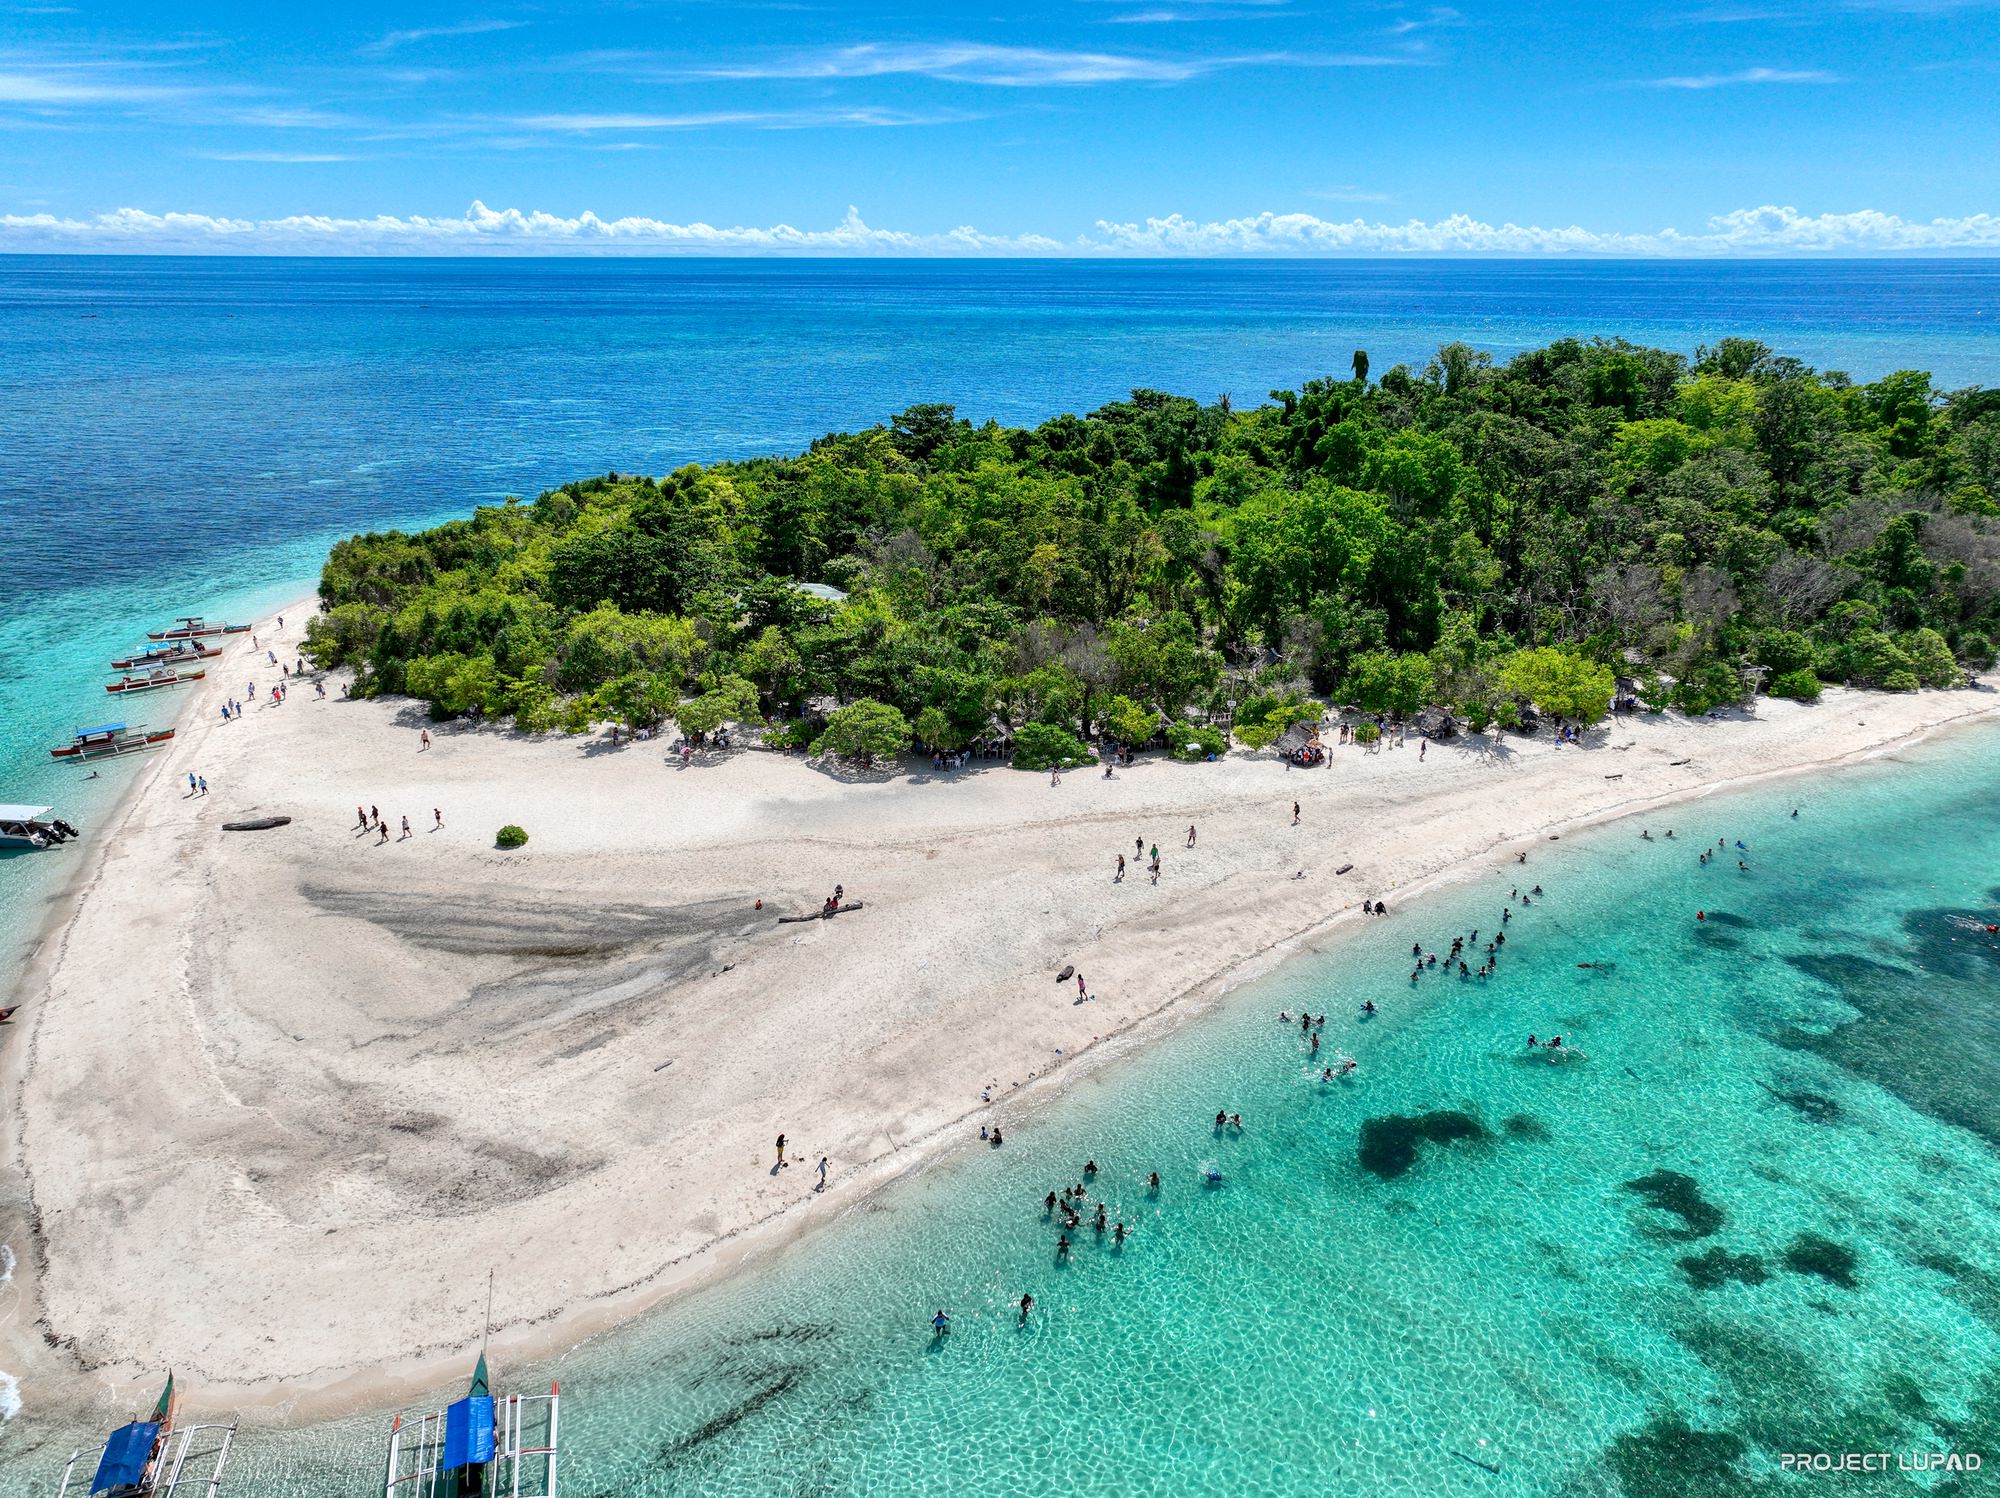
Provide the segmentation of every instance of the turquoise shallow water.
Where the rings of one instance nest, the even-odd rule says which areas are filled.
[[[512,1388],[563,1378],[568,1494],[1242,1494],[1543,1495],[1976,1492],[1905,1474],[1803,1479],[1777,1470],[1781,1451],[2000,1451],[2000,942],[1975,926],[2000,906],[2000,733],[1979,728],[1864,766],[1686,805],[1666,813],[1572,838],[1400,909],[1328,952],[1296,961],[1149,1050],[1076,1085],[1052,1107],[1013,1117],[1007,1147],[965,1152],[862,1204],[800,1248],[544,1368],[501,1370]],[[238,1472],[252,1493],[361,1493],[384,1423],[371,1419],[246,1442]],[[1065,1264],[1039,1202],[1093,1158],[1103,1167],[1091,1189],[1138,1230],[1121,1250],[1083,1227]],[[1439,949],[1476,924],[1484,940],[1514,910],[1495,978],[1409,978],[1411,941]],[[1325,1085],[1278,1009],[1326,1011],[1325,1044],[1361,1061],[1351,1082]],[[1553,1066],[1524,1039],[1561,1032],[1587,1058]],[[1749,849],[1705,868],[1695,855],[1720,836]],[[1516,880],[1547,889],[1531,908],[1508,902]],[[1009,1307],[1026,1289],[1038,1303],[1025,1329]],[[1211,1127],[1218,1107],[1243,1114],[1241,1133]],[[939,1305],[956,1318],[942,1341],[926,1325]]]

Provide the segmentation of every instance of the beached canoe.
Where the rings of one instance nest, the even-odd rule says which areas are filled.
[[[162,631],[148,633],[148,638],[155,641],[185,640],[229,634],[248,632],[252,626],[245,624],[211,623],[195,616],[187,616],[180,619],[174,626]]]
[[[230,822],[222,824],[222,831],[253,831],[268,830],[289,825],[293,819],[288,816],[271,816],[261,818]]]
[[[163,688],[200,680],[205,677],[205,669],[186,672],[162,670],[153,672],[145,676],[125,676],[120,681],[106,684],[105,691],[113,693],[139,692]]]
[[[222,648],[185,640],[176,643],[157,645],[111,661],[109,669],[118,671],[154,669],[165,666],[173,666],[200,659],[219,657],[222,653]]]

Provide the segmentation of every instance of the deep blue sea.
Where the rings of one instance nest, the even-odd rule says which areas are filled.
[[[1712,926],[1687,927],[1685,906],[1718,901],[1693,867],[1639,865],[1619,833],[1565,851],[1557,899],[1518,918],[1523,958],[1500,984],[1402,1005],[1376,1029],[1339,1037],[1365,1064],[1356,1085],[1322,1090],[1264,1011],[1303,1003],[1344,1016],[1400,965],[1386,949],[1289,969],[1264,995],[1093,1084],[995,1167],[959,1161],[888,1197],[800,1257],[781,1284],[764,1275],[566,1360],[578,1457],[567,1493],[1081,1493],[1736,1494],[1777,1478],[1772,1453],[1786,1440],[1978,1445],[2000,1466],[1996,975],[1992,948],[1949,920],[1994,905],[2000,739],[1969,735],[1844,779],[1794,825],[1786,792],[1713,803],[1702,827],[1773,845]],[[1369,354],[1377,372],[1461,338],[1504,358],[1563,335],[1612,335],[1683,350],[1736,334],[1862,379],[1913,366],[1949,385],[2000,384],[2000,263],[1064,263],[0,259],[0,801],[53,801],[88,830],[123,775],[81,784],[46,748],[106,716],[104,660],[179,612],[259,618],[309,590],[327,544],[357,529],[422,524],[584,474],[781,451],[931,399],[1011,423],[1091,409],[1140,385],[1248,403]],[[1130,1247],[1055,1266],[1034,1202],[1080,1149],[1116,1160],[1116,1205],[1142,1227]],[[245,1448],[248,1493],[360,1493],[333,1473],[370,1447],[376,1421]],[[73,851],[0,857],[0,961],[10,964]],[[1554,1069],[1525,1061],[1514,1032],[1556,1026],[1582,1036],[1589,1062]],[[1498,890],[1439,895],[1426,931],[1490,921]],[[963,1328],[937,1350],[905,1325],[912,1302],[950,1301]],[[1245,1141],[1188,1128],[1223,1090],[1259,1123]],[[998,1308],[1030,1283],[1049,1312],[1021,1336]],[[1384,1177],[1358,1151],[1369,1118],[1388,1159],[1413,1162]],[[1158,1161],[1172,1192],[1148,1201],[1132,1173]],[[1848,1492],[1948,1491],[1890,1480]]]

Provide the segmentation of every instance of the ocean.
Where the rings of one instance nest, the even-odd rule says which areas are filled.
[[[1838,1449],[2000,1448],[1996,993],[1992,940],[1950,922],[2000,900],[1986,853],[2000,824],[2000,737],[1970,732],[1811,788],[1717,799],[1685,812],[1671,847],[1614,829],[1550,850],[1549,900],[1517,910],[1498,980],[1407,984],[1406,945],[1498,919],[1494,880],[1443,893],[1070,1093],[1004,1149],[950,1161],[853,1212],[776,1274],[756,1274],[504,1383],[564,1378],[568,1493],[920,1492],[1657,1494],[1753,1491],[1789,1440]],[[103,661],[177,613],[257,619],[309,591],[327,545],[355,529],[421,525],[587,473],[789,450],[927,399],[1011,423],[1093,408],[1139,385],[1243,402],[1345,368],[1362,346],[1378,372],[1459,337],[1503,358],[1566,334],[1683,348],[1737,334],[1861,379],[1916,366],[1948,385],[2000,383],[2000,262],[1678,264],[1494,263],[369,262],[0,257],[0,801],[52,801],[88,834],[131,766],[84,783],[45,750],[107,717]],[[244,1442],[238,1492],[361,1493],[382,1426],[374,1419]],[[1133,1239],[1056,1262],[1038,1202],[1093,1155]],[[0,959],[13,964],[78,850],[0,856]],[[1276,1009],[1325,1009],[1329,1042],[1362,1061],[1348,1085],[1314,1082]],[[1746,840],[1752,869],[1697,868],[1688,839]],[[1553,1068],[1521,1041],[1529,1030],[1574,1036],[1589,1059]],[[1840,1480],[1842,1493],[1918,1491],[1895,1475]],[[32,1388],[0,1443],[19,1452],[34,1418]],[[1039,1304],[1025,1331],[1004,1309],[1026,1288]],[[1246,1118],[1241,1136],[1206,1123],[1224,1104]],[[942,1303],[957,1329],[934,1343],[927,1318]]]

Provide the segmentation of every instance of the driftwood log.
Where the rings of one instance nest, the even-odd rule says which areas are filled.
[[[832,910],[822,910],[811,914],[778,917],[778,923],[783,924],[828,919],[833,916],[863,909],[864,902],[857,901],[841,905]]]
[[[267,830],[288,825],[293,819],[288,816],[274,816],[262,818],[232,822],[222,824],[222,831],[252,831]]]

